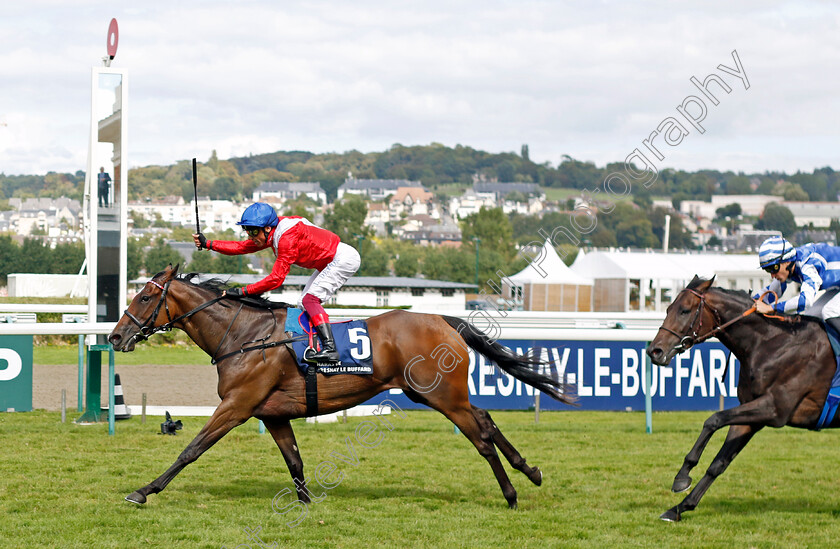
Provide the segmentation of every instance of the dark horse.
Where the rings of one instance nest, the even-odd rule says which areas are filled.
[[[211,418],[166,472],[125,499],[138,504],[145,503],[148,495],[160,492],[184,468],[235,427],[253,416],[263,421],[281,451],[296,486],[298,498],[307,504],[310,500],[304,481],[303,465],[289,420],[307,416],[305,380],[286,345],[275,345],[284,338],[285,308],[271,309],[221,296],[223,285],[219,280],[192,283],[193,274],[176,278],[177,267],[170,267],[153,277],[136,296],[108,338],[115,350],[132,351],[137,341],[165,328],[178,327],[215,360],[219,376],[218,391],[221,401]],[[467,380],[469,363],[468,346],[491,360],[509,374],[564,403],[574,403],[564,383],[534,371],[539,359],[517,356],[466,322],[456,318],[395,310],[366,320],[372,347],[373,375],[318,376],[318,413],[329,413],[352,407],[390,388],[401,388],[409,399],[436,409],[453,422],[487,460],[511,509],[517,505],[517,494],[497,454],[497,447],[512,466],[540,486],[543,473],[529,465],[506,439],[486,411],[470,405]],[[238,351],[260,345],[260,350]]]
[[[679,521],[683,512],[695,509],[705,492],[757,432],[765,426],[780,427],[787,425],[800,428],[814,428],[818,423],[836,367],[834,355],[826,333],[818,320],[803,316],[766,317],[759,314],[752,314],[754,303],[747,293],[711,287],[713,280],[705,280],[695,277],[669,307],[660,331],[646,350],[655,364],[667,365],[676,354],[713,335],[735,354],[741,364],[737,393],[741,405],[712,414],[705,422],[700,435],[674,479],[672,491],[685,492],[693,483],[689,473],[696,464],[713,433],[724,426],[730,426],[722,447],[710,465],[705,475],[681,502],[661,515],[661,520]],[[831,427],[840,426],[840,415],[831,422]]]

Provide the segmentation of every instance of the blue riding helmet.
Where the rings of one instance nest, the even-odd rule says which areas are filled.
[[[256,227],[265,227],[269,226],[274,227],[279,223],[279,219],[273,207],[266,203],[254,203],[246,209],[243,213],[240,221],[236,223],[238,225]]]
[[[796,256],[796,251],[792,244],[781,236],[774,236],[765,240],[761,245],[759,249],[759,262],[762,269],[784,262],[793,261]]]

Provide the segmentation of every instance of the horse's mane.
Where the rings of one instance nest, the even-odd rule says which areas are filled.
[[[796,332],[802,328],[803,324],[810,323],[820,323],[820,319],[813,317],[796,314],[791,316],[786,314],[778,318],[774,317],[763,317],[766,321],[791,333]],[[745,291],[741,290],[728,289],[720,287],[712,287],[710,289],[729,297],[745,310],[749,309],[753,304],[753,300],[751,294]],[[696,276],[689,284],[686,289],[696,290],[701,284],[709,281]]]
[[[213,277],[202,280],[197,279],[200,273],[192,272],[176,276],[175,279],[212,292],[218,296],[231,287],[228,282],[217,277]],[[284,309],[293,308],[293,305],[283,302],[272,301],[262,297],[256,296],[248,296],[238,301],[250,306],[263,309]]]

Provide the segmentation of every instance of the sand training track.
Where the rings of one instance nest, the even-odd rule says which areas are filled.
[[[147,405],[166,405],[217,406],[220,401],[217,392],[217,381],[216,368],[207,361],[207,365],[116,365],[116,373],[120,375],[125,401],[127,405],[140,405],[142,401],[142,394],[147,393]],[[62,389],[66,389],[68,415],[76,409],[78,388],[78,365],[37,365],[33,366],[33,409],[60,410]],[[107,405],[108,392],[107,377],[108,366],[106,361],[103,365],[102,388],[102,403]]]

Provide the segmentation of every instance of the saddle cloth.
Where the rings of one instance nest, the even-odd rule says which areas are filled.
[[[830,425],[834,418],[840,405],[840,335],[834,327],[823,322],[823,325],[828,335],[833,350],[835,354],[835,359],[837,364],[835,373],[832,379],[830,389],[820,417],[814,430],[820,430]]]
[[[803,311],[802,315],[814,317],[820,319],[824,329],[825,329],[834,352],[836,363],[836,370],[831,382],[829,392],[818,422],[812,430],[820,430],[831,424],[837,412],[840,405],[840,334],[830,325],[822,321],[822,311],[824,306],[837,295],[839,289],[833,288],[819,293],[817,298],[812,306]]]
[[[346,374],[372,374],[372,347],[368,333],[366,322],[359,320],[331,323],[333,335],[340,358],[340,364],[317,364],[317,371],[325,375]],[[308,315],[300,309],[288,308],[284,331],[296,335],[311,335],[313,344],[319,345],[320,341],[312,326]],[[309,345],[309,340],[293,341],[291,347],[298,366],[305,375],[312,364],[306,362],[302,359]]]

